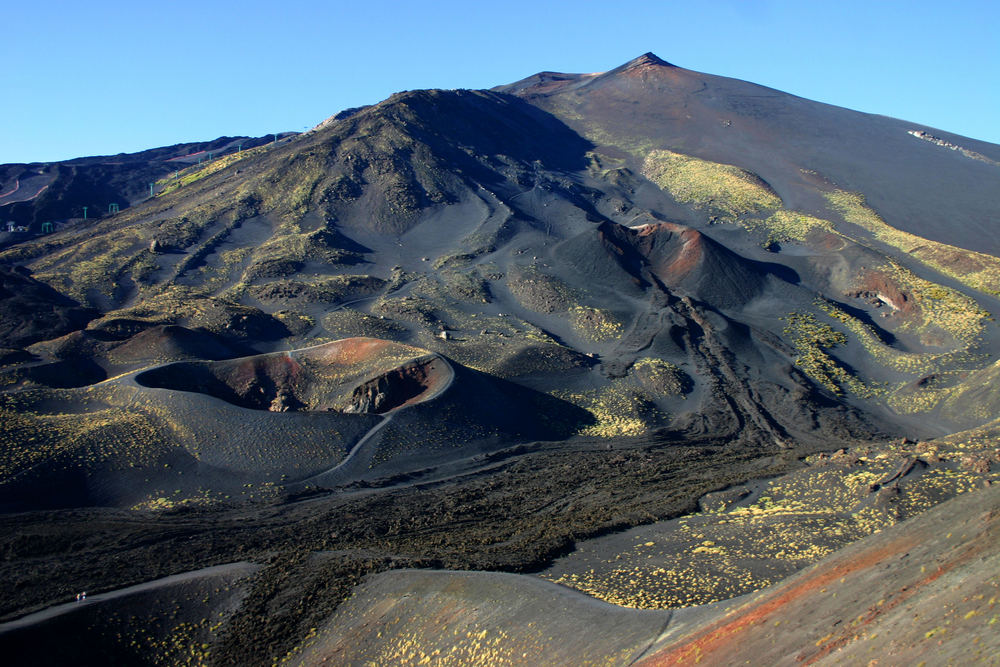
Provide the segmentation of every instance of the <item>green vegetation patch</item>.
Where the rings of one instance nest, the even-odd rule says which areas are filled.
[[[824,299],[818,299],[815,304],[828,315],[846,327],[876,363],[892,370],[917,376],[919,381],[904,381],[891,388],[884,387],[877,392],[884,394],[890,407],[900,413],[911,414],[933,410],[945,401],[964,394],[968,388],[962,378],[970,371],[981,367],[984,359],[973,351],[981,341],[991,316],[972,299],[958,291],[924,279],[893,261],[887,261],[883,266],[874,268],[869,276],[876,284],[887,283],[906,301],[905,311],[889,314],[886,320],[895,334],[910,334],[929,350],[915,352],[903,351],[887,345],[874,327]]]
[[[85,304],[94,305],[90,293],[95,292],[109,298],[113,296],[124,274],[124,269],[135,256],[145,251],[148,243],[136,229],[130,228],[113,235],[109,234],[81,239],[80,242],[53,253],[36,263],[33,267],[37,278],[51,285],[56,289]]]
[[[559,344],[535,328],[517,329],[516,324],[497,319],[481,321],[484,327],[479,333],[457,334],[445,344],[438,340],[429,342],[426,346],[441,352],[465,366],[505,379],[528,375],[559,373],[589,365],[589,361],[585,356]]]
[[[461,407],[445,402],[436,406],[435,419],[421,422],[419,428],[391,423],[380,432],[378,444],[370,465],[375,468],[406,454],[414,452],[426,453],[460,449],[470,442],[489,440],[500,438],[502,434],[495,426],[482,424],[469,416]]]
[[[755,501],[741,501],[751,490],[742,486],[710,494],[701,500],[702,511],[677,520],[670,531],[639,532],[630,548],[609,554],[608,561],[557,576],[542,573],[541,577],[561,583],[613,604],[641,609],[678,608],[711,603],[757,591],[817,562],[846,545],[912,517],[952,497],[977,490],[986,482],[996,483],[1000,473],[990,471],[990,463],[1000,460],[996,450],[997,422],[987,426],[922,444],[908,441],[864,445],[830,454],[815,454],[806,458],[806,468],[768,481]]]
[[[587,341],[599,343],[617,340],[621,335],[623,330],[623,323],[616,315],[607,310],[583,306],[573,306],[569,312],[570,322],[576,332]]]
[[[437,323],[439,319],[436,312],[434,303],[425,298],[410,295],[397,297],[381,297],[373,304],[372,313],[394,319],[417,323],[427,326]]]
[[[294,336],[302,336],[314,328],[316,324],[315,319],[308,315],[294,310],[283,309],[273,313],[272,317],[284,325],[289,332]]]
[[[336,247],[338,240],[335,235],[323,230],[306,233],[290,231],[287,226],[280,230],[253,251],[250,263],[243,276],[243,282],[250,283],[263,279],[288,276],[300,271],[307,261],[323,262],[334,265],[358,263],[359,257],[357,253]]]
[[[255,148],[226,155],[195,165],[187,167],[157,181],[156,185],[159,190],[156,196],[162,196],[170,193],[184,186],[198,181],[235,163],[253,156],[258,156],[267,150],[270,146],[260,146]]]
[[[732,221],[746,214],[756,213],[781,207],[782,201],[766,182],[753,173],[732,165],[717,163],[665,150],[654,150],[647,155],[641,172],[677,200],[711,212],[726,221]]]
[[[790,340],[797,353],[795,364],[817,383],[838,395],[843,394],[845,389],[860,397],[871,398],[881,393],[880,388],[867,385],[852,373],[826,351],[847,343],[847,336],[824,323],[820,322],[810,313],[793,312],[783,318],[787,323],[782,333]]]
[[[412,294],[430,299],[442,306],[447,306],[448,302],[489,303],[493,300],[488,285],[476,269],[461,271],[450,269],[438,271],[434,276],[423,276],[417,279],[418,284],[412,289]]]
[[[616,379],[599,390],[593,390],[585,392],[553,392],[554,395],[588,411],[594,417],[594,423],[581,428],[579,434],[587,437],[612,438],[638,436],[648,433],[652,429],[669,423],[669,417],[653,404],[644,393],[625,379]]]
[[[219,334],[257,340],[275,340],[287,334],[287,330],[275,319],[257,308],[241,304],[229,298],[212,296],[200,290],[178,285],[172,285],[143,299],[133,306],[109,312],[102,318],[91,323],[91,328],[96,328],[106,323],[118,320],[131,320],[153,324],[178,324],[191,328],[201,328]]]
[[[895,349],[885,344],[872,326],[851,315],[825,299],[818,299],[816,303],[827,314],[847,327],[857,338],[873,359],[884,366],[900,372],[915,374],[931,372],[940,366],[942,361],[952,357],[951,353],[911,353]]]
[[[5,397],[0,412],[4,427],[0,439],[0,482],[6,482],[19,473],[38,464],[64,458],[67,465],[79,466],[91,471],[97,466],[119,469],[148,465],[170,450],[171,435],[156,418],[142,410],[114,407],[99,402],[94,406],[100,409],[82,414],[50,414],[17,406]],[[63,394],[71,398],[83,397],[85,390],[66,390]]]
[[[914,298],[921,310],[921,319],[906,323],[900,328],[918,334],[933,337],[934,330],[942,330],[965,347],[969,347],[981,337],[991,316],[971,298],[957,291],[921,278],[912,272],[891,260],[884,269],[893,280],[904,287]]]
[[[904,252],[937,271],[981,292],[1000,296],[1000,259],[989,255],[926,239],[890,226],[872,209],[865,202],[861,194],[840,190],[824,194],[832,206],[848,222],[859,226],[868,231],[878,240]]]
[[[766,234],[766,238],[763,244],[765,247],[775,243],[783,243],[791,240],[804,242],[810,234],[817,230],[834,233],[833,225],[830,221],[802,213],[785,209],[780,209],[763,219],[755,218],[745,219],[740,222],[748,231],[754,231]]]
[[[407,329],[390,319],[371,315],[351,308],[343,308],[326,314],[322,319],[322,325],[335,339],[351,337],[367,337],[389,339],[397,339],[406,334]]]
[[[198,238],[202,236],[210,222],[208,216],[183,216],[169,218],[159,222],[153,230],[152,239],[164,250],[174,251],[186,249],[196,242]]]

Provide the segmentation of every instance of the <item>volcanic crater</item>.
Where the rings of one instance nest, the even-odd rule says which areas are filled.
[[[381,414],[432,398],[446,389],[454,376],[452,368],[443,357],[411,346],[373,338],[349,338],[299,350],[270,353],[223,361],[185,361],[168,364],[141,373],[134,379],[142,386],[206,394],[244,408],[282,412],[289,411],[363,413]]]

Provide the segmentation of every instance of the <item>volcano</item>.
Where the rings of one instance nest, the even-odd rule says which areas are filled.
[[[943,503],[962,510],[972,552],[987,554],[974,513],[992,511],[996,493],[968,493],[1000,480],[1000,393],[992,389],[1000,357],[1000,242],[992,227],[1000,215],[1000,146],[899,120],[817,103],[754,84],[685,70],[648,53],[606,73],[542,73],[488,90],[415,90],[332,116],[309,131],[273,141],[222,139],[122,156],[43,165],[4,165],[0,216],[27,224],[0,239],[0,417],[0,510],[3,577],[12,592],[1,605],[0,644],[35,662],[58,664],[67,653],[37,647],[49,632],[91,646],[93,659],[144,662],[414,662],[449,654],[457,661],[574,664],[596,655],[612,664],[677,660],[700,648],[729,656],[722,634],[762,618],[791,623],[836,573],[858,603],[829,606],[835,616],[907,603],[924,615],[936,588],[912,598],[896,586],[938,586],[913,570],[866,585],[865,578],[920,536],[921,558],[934,559],[955,545],[936,531]],[[801,623],[777,648],[747,629],[761,660],[822,659],[858,649],[864,635]],[[969,619],[996,615],[988,594],[976,602],[947,598],[979,651],[998,646]],[[59,606],[81,585],[106,596],[91,606]],[[984,568],[954,561],[954,570],[992,587]],[[574,645],[553,639],[592,625],[599,628]],[[873,612],[872,628],[897,617]]]

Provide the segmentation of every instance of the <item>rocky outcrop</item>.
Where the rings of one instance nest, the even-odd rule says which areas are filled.
[[[1000,162],[994,161],[981,154],[948,141],[921,130],[910,130],[907,133],[917,138],[922,139],[936,145],[956,151],[969,158],[990,164],[994,166],[1000,166]]]
[[[349,404],[343,411],[354,413],[369,413],[382,414],[411,403],[430,391],[435,377],[440,375],[443,362],[438,356],[407,364],[357,386],[352,393]]]

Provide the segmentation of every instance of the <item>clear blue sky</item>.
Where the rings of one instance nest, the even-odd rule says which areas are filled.
[[[421,2],[286,0],[279,2],[214,0],[157,2],[50,0],[0,3],[0,162],[56,160],[85,155],[106,154],[231,135],[255,135],[308,128],[341,109],[380,101],[397,90],[424,88],[484,88],[520,79],[541,70],[584,72],[609,70],[649,50],[681,67],[752,81],[823,102],[897,117],[1000,144],[1000,3],[995,0],[887,1],[752,0],[611,2],[523,0],[484,2],[448,0]]]

